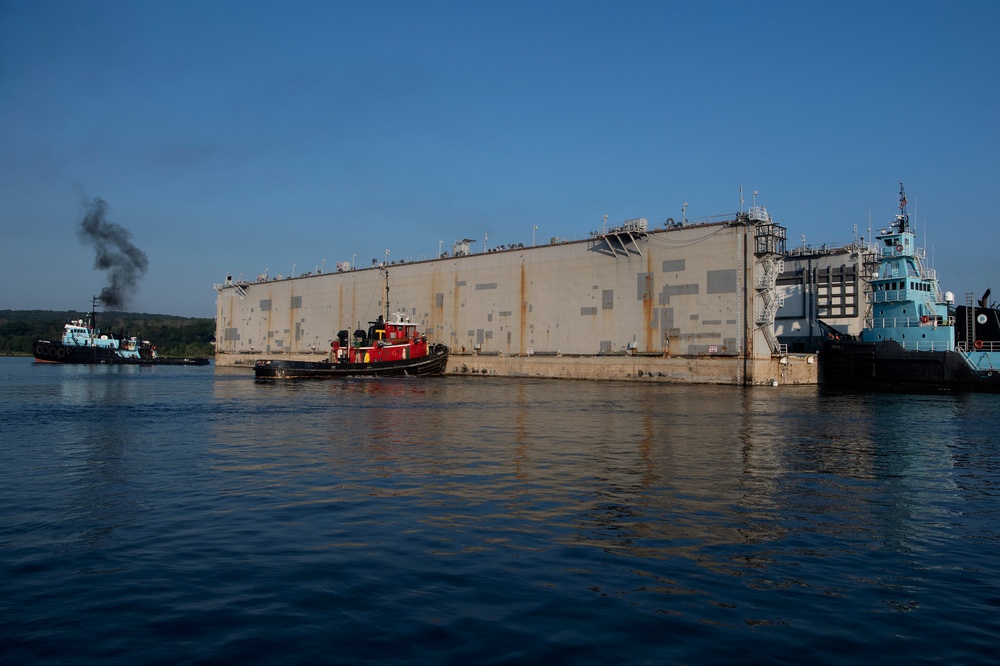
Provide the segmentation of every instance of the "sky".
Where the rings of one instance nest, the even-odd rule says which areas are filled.
[[[789,246],[846,243],[893,220],[902,181],[915,227],[945,288],[961,294],[999,287],[997,265],[996,195],[1000,178],[1000,54],[994,45],[1000,2],[632,1],[337,2],[0,0],[0,309],[85,310],[108,283],[108,272],[95,268],[95,247],[77,232],[100,199],[106,223],[122,230],[147,261],[121,310],[213,318],[217,284],[232,276],[298,275],[348,261],[431,259],[460,238],[476,239],[472,251],[503,244],[585,237],[603,225],[643,217],[653,226],[686,213],[688,220],[734,213],[756,201],[787,229]]]

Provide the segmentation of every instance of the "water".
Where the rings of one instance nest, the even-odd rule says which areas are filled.
[[[0,663],[361,663],[486,664],[853,663],[861,661],[995,663],[1000,621],[1000,469],[998,396],[875,396],[826,394],[814,387],[740,388],[463,377],[283,383],[256,382],[246,374],[211,368],[46,366],[7,357],[0,369]]]

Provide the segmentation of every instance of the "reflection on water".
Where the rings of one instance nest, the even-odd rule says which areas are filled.
[[[629,384],[516,382],[450,379],[437,381],[360,380],[337,383],[216,383],[217,401],[261,399],[250,424],[229,418],[216,424],[213,440],[220,444],[220,469],[244,469],[249,457],[271,470],[325,465],[322,473],[361,496],[397,500],[391,508],[438,532],[462,532],[463,549],[493,549],[512,540],[504,532],[513,518],[526,532],[542,525],[553,542],[632,557],[661,559],[684,558],[702,566],[731,572],[735,564],[757,570],[775,555],[733,554],[733,550],[766,548],[809,525],[809,530],[864,548],[906,549],[921,537],[922,524],[948,521],[950,510],[941,509],[941,496],[955,487],[948,458],[956,429],[938,427],[924,440],[887,428],[921,421],[927,410],[920,400],[893,397],[874,402],[862,396],[842,396],[829,401],[813,387],[775,391],[717,387],[638,386]],[[486,520],[507,523],[499,532],[476,528],[472,544],[464,533]],[[796,552],[795,557],[825,557],[822,549]],[[242,391],[242,399],[220,393]]]
[[[988,593],[1000,582],[999,564],[981,553],[996,547],[1000,458],[993,443],[998,417],[994,396],[871,396],[827,393],[812,387],[756,388],[470,378],[265,382],[222,369],[41,369],[29,366],[0,375],[0,476],[2,579],[9,592],[0,612],[26,608],[0,637],[20,651],[0,655],[33,662],[51,644],[89,661],[123,653],[166,662],[241,658],[314,660],[335,652],[345,661],[481,662],[568,659],[577,662],[731,661],[734,654],[762,654],[762,660],[791,661],[833,645],[860,660],[891,649],[903,661],[931,654],[969,663],[991,653],[987,637],[999,628]],[[74,626],[53,643],[45,627]],[[151,644],[169,646],[151,657],[141,651]]]

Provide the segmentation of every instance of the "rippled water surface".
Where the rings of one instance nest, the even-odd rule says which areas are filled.
[[[814,387],[742,388],[460,377],[274,383],[215,368],[61,367],[0,358],[0,663],[365,662],[423,664],[556,663],[591,664],[924,662],[995,663],[1000,623],[1000,398],[996,396],[868,396],[825,393]]]

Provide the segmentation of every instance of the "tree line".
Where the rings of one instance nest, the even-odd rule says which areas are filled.
[[[104,312],[98,314],[98,326],[104,334],[125,334],[149,341],[156,346],[158,354],[165,357],[214,357],[215,319],[191,318],[141,313]],[[32,355],[34,341],[39,338],[54,341],[61,340],[64,324],[72,320],[87,319],[88,313],[35,310],[0,310],[0,355]]]

